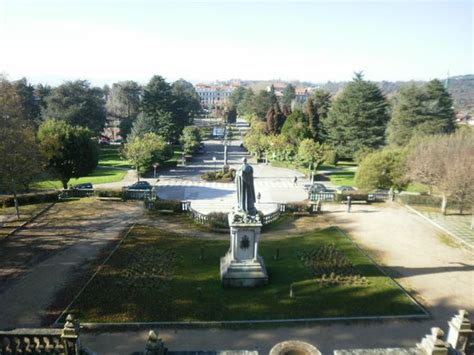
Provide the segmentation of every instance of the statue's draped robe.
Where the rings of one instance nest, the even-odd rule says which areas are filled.
[[[237,201],[238,203],[238,210],[246,213],[250,215],[256,215],[255,201],[256,203],[254,186],[253,179],[253,169],[249,164],[245,164],[236,172]]]

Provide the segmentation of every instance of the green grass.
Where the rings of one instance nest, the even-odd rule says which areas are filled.
[[[230,245],[227,240],[197,239],[146,226],[137,226],[91,282],[73,305],[71,311],[78,315],[80,321],[95,322],[161,321],[205,321],[262,320],[325,317],[414,314],[421,312],[368,258],[360,252],[346,236],[336,227],[283,239],[263,240],[260,245],[260,252],[265,260],[271,283],[263,287],[252,289],[226,289],[221,286],[219,272],[219,261]],[[299,255],[304,251],[309,251],[332,242],[352,263],[359,273],[367,278],[368,285],[356,285],[323,286],[315,281],[309,269],[303,265]],[[295,297],[289,298],[289,288],[293,284]],[[278,248],[280,255],[278,261],[273,258]],[[198,257],[203,250],[203,258]]]
[[[117,182],[123,179],[127,172],[128,171],[114,168],[106,168],[99,165],[90,175],[76,179],[74,178],[69,181],[69,184],[72,185],[83,183],[92,183],[93,185],[103,183]],[[58,189],[62,188],[62,183],[58,180],[45,180],[32,184],[32,187],[36,189]]]
[[[104,183],[108,183],[121,181],[127,173],[127,169],[131,169],[130,162],[120,155],[120,146],[101,146],[100,149],[99,162],[97,168],[92,173],[85,177],[77,178],[79,179],[74,178],[69,181],[70,185],[85,183],[99,184]],[[49,179],[44,180],[33,183],[31,187],[35,189],[61,189],[62,185],[59,180]]]
[[[405,190],[405,191],[412,192],[427,193],[429,192],[429,188],[425,185],[420,183],[410,183]]]
[[[132,167],[131,162],[125,159],[121,154],[121,146],[102,146],[100,149],[99,164],[100,166],[109,167],[129,169],[133,168]]]
[[[354,179],[355,175],[355,171],[336,171],[329,174],[326,174],[334,185],[341,186],[343,185],[348,186],[354,186],[355,184]]]

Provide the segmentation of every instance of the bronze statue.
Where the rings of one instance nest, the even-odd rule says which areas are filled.
[[[247,162],[247,158],[242,158],[243,165],[237,170],[235,179],[236,183],[237,191],[237,203],[238,211],[243,212],[248,215],[255,216],[256,214],[255,201],[256,203],[253,176],[253,169]]]

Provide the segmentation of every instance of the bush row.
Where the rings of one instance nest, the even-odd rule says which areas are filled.
[[[19,205],[23,205],[40,203],[51,202],[57,201],[59,193],[58,191],[48,191],[50,192],[29,193],[21,194],[17,195]],[[2,195],[0,198],[0,208],[13,207],[14,205],[14,200],[13,195]]]
[[[148,201],[151,210],[168,210],[172,211],[176,213],[181,213],[182,211],[181,205],[181,201],[177,200],[169,200],[155,199],[157,200]]]
[[[201,178],[206,181],[214,181],[229,182],[234,181],[236,172],[235,169],[230,169],[230,170],[226,172],[221,170],[217,171],[213,171],[205,172],[201,175]]]

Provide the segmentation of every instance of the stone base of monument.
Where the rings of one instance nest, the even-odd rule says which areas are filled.
[[[255,261],[247,261],[239,262],[232,260],[230,252],[221,258],[221,279],[223,287],[256,287],[266,285],[268,282],[268,276],[263,259],[260,255]]]
[[[262,224],[257,216],[250,216],[233,212],[229,214],[230,236],[230,248],[226,255],[221,258],[220,269],[222,285],[226,287],[254,287],[264,285],[268,283],[268,274],[262,257],[258,255],[258,246]]]

